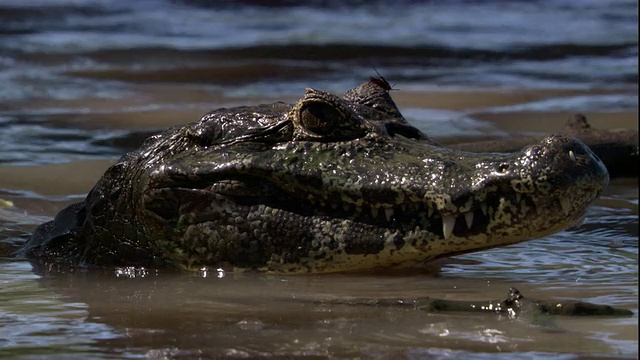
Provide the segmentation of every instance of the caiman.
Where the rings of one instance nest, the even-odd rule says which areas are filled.
[[[580,223],[588,207],[597,198],[609,181],[605,166],[582,141],[564,135],[552,135],[513,154],[461,152],[442,146],[407,121],[391,98],[389,85],[383,78],[374,78],[340,96],[309,88],[296,104],[277,103],[266,105],[217,109],[191,124],[170,129],[147,140],[138,150],[127,154],[107,170],[83,202],[65,208],[53,220],[38,227],[21,252],[22,256],[49,262],[77,265],[167,267],[196,270],[205,267],[280,272],[330,272],[397,267],[416,267],[437,258],[513,244],[551,234]]]

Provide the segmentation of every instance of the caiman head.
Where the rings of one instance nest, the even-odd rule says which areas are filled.
[[[374,79],[349,91],[342,97],[311,89],[293,106],[284,103],[216,110],[204,116],[199,122],[169,130],[146,141],[140,149],[124,156],[106,172],[84,202],[62,212],[55,221],[41,226],[27,246],[26,254],[90,264],[110,266],[172,266],[189,269],[220,267],[289,272],[327,272],[389,267],[416,266],[436,258],[512,244],[557,232],[580,222],[588,208],[608,182],[608,171],[587,146],[573,138],[554,134],[514,154],[460,152],[441,146],[405,120],[389,95],[390,86],[382,79]]]

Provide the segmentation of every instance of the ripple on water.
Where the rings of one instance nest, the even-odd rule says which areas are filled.
[[[519,278],[527,281],[540,282],[550,282],[557,281],[603,283],[623,286],[637,281],[637,254],[638,216],[631,209],[616,209],[594,206],[589,211],[584,223],[580,228],[568,230],[540,239],[497,249],[462,256],[459,258],[473,261],[474,265],[456,264],[447,267],[444,272],[450,274],[487,278]]]
[[[100,339],[110,339],[118,337],[120,333],[105,325],[86,321],[87,313],[87,305],[83,303],[69,302],[58,294],[42,287],[37,281],[40,277],[33,274],[31,264],[23,261],[8,261],[0,259],[0,357],[11,358],[62,354],[73,357],[77,353],[79,358],[95,351],[91,344]]]

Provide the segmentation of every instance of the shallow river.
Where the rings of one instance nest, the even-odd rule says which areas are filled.
[[[402,1],[402,7],[391,8],[388,1],[317,2],[311,8],[273,0],[270,8],[251,1],[230,3],[198,1],[0,0],[0,196],[0,246],[22,243],[38,224],[50,220],[63,206],[82,200],[105,169],[123,153],[136,147],[146,136],[168,126],[193,121],[213,108],[279,100],[294,101],[309,87],[341,92],[381,72],[397,88],[391,93],[408,120],[442,142],[558,131],[569,115],[583,111],[597,128],[637,127],[638,66],[637,1]],[[456,257],[414,273],[280,276],[249,273],[226,273],[211,269],[194,274],[144,269],[49,271],[12,257],[0,257],[0,359],[184,359],[235,358],[574,359],[638,358],[638,180],[616,178],[590,210],[583,226],[522,244]],[[633,310],[633,317],[547,317],[526,313],[515,319],[495,314],[430,313],[411,306],[367,306],[360,300],[438,298],[457,300],[503,299],[510,287],[516,287],[528,298],[589,301]]]

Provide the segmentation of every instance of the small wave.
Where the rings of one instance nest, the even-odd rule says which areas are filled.
[[[499,106],[481,109],[482,112],[497,113],[502,113],[536,111],[540,112],[557,111],[567,112],[582,111],[612,112],[615,111],[635,111],[638,107],[638,99],[637,95],[629,94],[600,94],[596,95],[587,95],[558,97],[531,102],[504,106]]]

